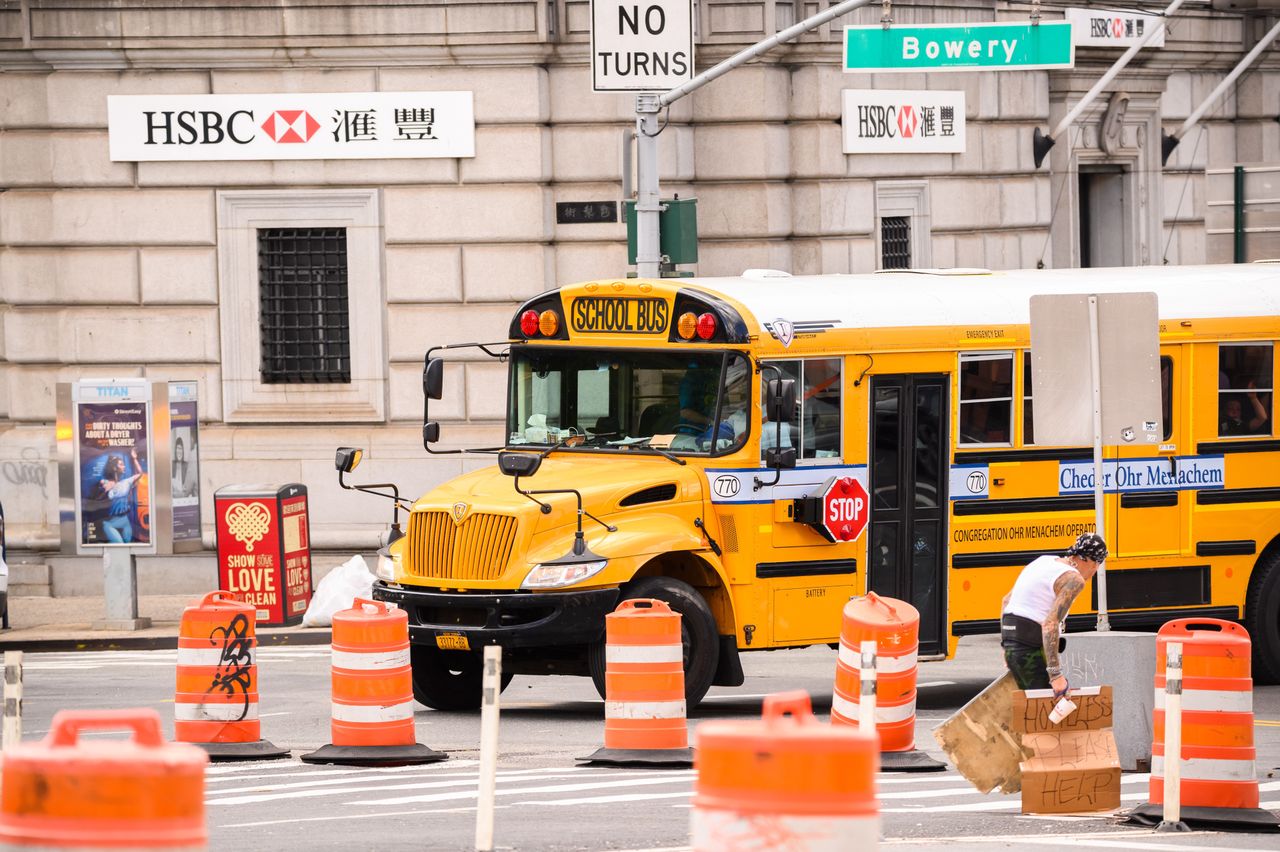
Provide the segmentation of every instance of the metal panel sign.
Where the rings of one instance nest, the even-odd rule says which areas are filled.
[[[150,480],[150,412],[152,389],[146,379],[87,381],[76,382],[73,389],[74,418],[73,432],[76,449],[76,509],[79,546],[92,547],[145,547],[152,544],[151,515],[152,484]]]
[[[962,153],[965,149],[965,93],[961,91],[922,91],[844,90],[842,94],[843,106],[843,153]]]
[[[659,92],[668,90],[692,79],[694,66],[693,11],[692,0],[592,0],[591,54],[593,91],[600,92],[638,91]]]
[[[985,70],[1023,70],[1073,67],[1074,59],[1070,22],[1043,22],[1038,25],[997,23],[961,25],[938,25],[845,27],[844,68],[846,72],[886,71],[901,72],[923,72]]]
[[[1148,47],[1164,47],[1165,29],[1163,19],[1159,16],[1126,11],[1103,9],[1066,8],[1065,19],[1072,24],[1072,43],[1077,46],[1126,48],[1141,43],[1155,28],[1159,31],[1146,43]]]
[[[1155,293],[1114,293],[1098,295],[1098,335],[1103,445],[1159,445],[1163,434],[1160,376],[1157,299]],[[1032,295],[1030,304],[1033,399],[1036,440],[1038,444],[1077,446],[1094,444],[1092,391],[1089,294]]]
[[[309,93],[230,95],[108,96],[109,149],[111,161],[180,161],[330,159],[446,158],[475,157],[473,99],[471,92],[384,92],[376,93]]]

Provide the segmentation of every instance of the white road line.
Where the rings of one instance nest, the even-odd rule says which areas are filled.
[[[255,784],[250,788],[253,794],[284,790],[291,790],[350,784],[352,779],[343,777],[290,782],[281,784]],[[398,768],[407,771],[391,777],[382,777],[382,773],[393,771],[397,768],[386,770],[364,769],[360,781],[372,784],[404,777],[432,777],[440,779],[440,773],[433,767],[415,766]],[[571,767],[567,769],[538,769],[516,770],[499,773],[498,780],[527,780],[530,776],[574,778],[581,777],[600,777],[600,775],[582,775]],[[473,784],[478,783],[478,775],[470,774],[459,777],[454,772],[447,780],[448,785]],[[212,796],[240,794],[246,791],[233,789],[221,789],[206,791],[207,802],[225,803],[223,799],[208,799]],[[361,786],[360,790],[395,789],[400,788],[393,785],[379,788]],[[233,780],[253,778],[255,776],[235,776]]]
[[[917,684],[917,688],[923,688],[947,685],[955,685],[955,681],[945,680],[939,681],[930,681]]]
[[[237,828],[253,828],[277,825],[362,819],[380,819],[393,817],[440,814],[449,814],[473,812],[477,809],[473,805],[453,808],[423,809],[383,813],[361,814],[348,814],[333,816],[305,817],[301,818],[272,820],[230,824],[215,827],[221,830]],[[496,809],[506,809],[508,805],[496,805]]]
[[[221,777],[206,777],[206,784],[256,779],[271,779],[295,777],[317,777],[339,775],[366,775],[370,773],[383,774],[414,772],[423,770],[424,766],[410,766],[388,767],[373,769],[366,767],[345,769],[335,768],[307,768],[305,764],[289,762],[282,768],[295,770],[252,775],[234,774],[226,774]],[[431,765],[437,771],[476,767],[478,760],[459,760],[455,761],[451,759],[445,763]],[[207,776],[216,769],[226,769],[223,767],[209,767],[206,771]],[[242,767],[243,769],[266,768],[259,765]]]
[[[1095,846],[1099,847],[1156,850],[1167,850],[1174,852],[1240,852],[1236,849],[1193,845],[1189,844],[1149,843],[1141,842],[1140,838],[1157,838],[1154,832],[1135,829],[1121,832],[1101,832],[1082,834],[962,836],[898,838],[887,838],[880,841],[883,846],[906,845],[938,845],[964,843],[990,843],[1062,846]],[[1179,839],[1217,834],[1214,832],[1192,832],[1178,835]]]
[[[927,798],[972,794],[981,795],[972,786],[967,787],[935,788],[928,789],[883,793],[877,793],[877,799],[884,800]]]
[[[563,806],[571,805],[622,803],[677,798],[687,798],[692,795],[692,791],[685,792],[649,794],[626,794],[555,800],[533,800],[513,803],[518,806],[527,805]]]
[[[693,775],[690,771],[685,778],[655,777],[652,773],[644,777],[620,780],[609,784],[589,783],[556,784],[544,786],[509,789],[498,789],[496,794],[501,796],[567,792],[576,792],[588,790],[600,790],[605,787],[617,788],[652,785],[684,781]],[[445,801],[475,797],[478,793],[474,790],[466,791],[356,802],[348,804],[371,805],[388,805]]]

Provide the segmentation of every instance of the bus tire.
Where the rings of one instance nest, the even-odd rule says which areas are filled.
[[[692,710],[703,698],[711,686],[719,661],[719,637],[714,617],[705,599],[691,586],[683,581],[666,577],[644,577],[624,586],[619,601],[646,598],[662,600],[682,616],[681,622],[684,653],[685,689],[687,710]],[[601,698],[605,697],[605,642],[603,639],[588,648],[588,665],[593,682]]]
[[[1280,549],[1271,549],[1256,565],[1247,596],[1245,611],[1245,625],[1250,634],[1252,645],[1252,671],[1255,682],[1275,684],[1280,682]]]
[[[479,709],[481,702],[482,661],[479,655],[441,650],[423,645],[411,645],[412,682],[414,699],[419,703],[436,710],[451,711],[469,711]],[[501,677],[501,689],[505,690],[514,675],[504,673]]]

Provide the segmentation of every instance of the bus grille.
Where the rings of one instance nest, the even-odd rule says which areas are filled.
[[[508,564],[516,537],[517,521],[513,516],[483,513],[474,513],[457,525],[446,511],[412,512],[409,525],[407,573],[412,577],[457,580],[491,580],[499,578]]]

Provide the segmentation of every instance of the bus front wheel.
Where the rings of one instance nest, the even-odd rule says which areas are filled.
[[[681,621],[686,702],[687,709],[693,710],[709,690],[717,668],[719,655],[719,638],[714,617],[705,599],[690,585],[682,581],[666,577],[647,577],[638,579],[624,587],[620,601],[647,598],[662,600],[682,616]],[[588,661],[591,677],[600,696],[605,698],[605,642],[603,639],[589,648]]]
[[[482,660],[479,655],[452,651],[444,651],[424,645],[411,645],[412,684],[414,700],[433,709],[447,711],[468,711],[478,709],[481,703]],[[501,677],[501,689],[505,689],[512,679],[512,674],[504,673]]]
[[[1257,683],[1280,683],[1280,550],[1274,549],[1257,564],[1253,578],[1250,583],[1245,610],[1245,625],[1250,634],[1253,653],[1253,677]]]

